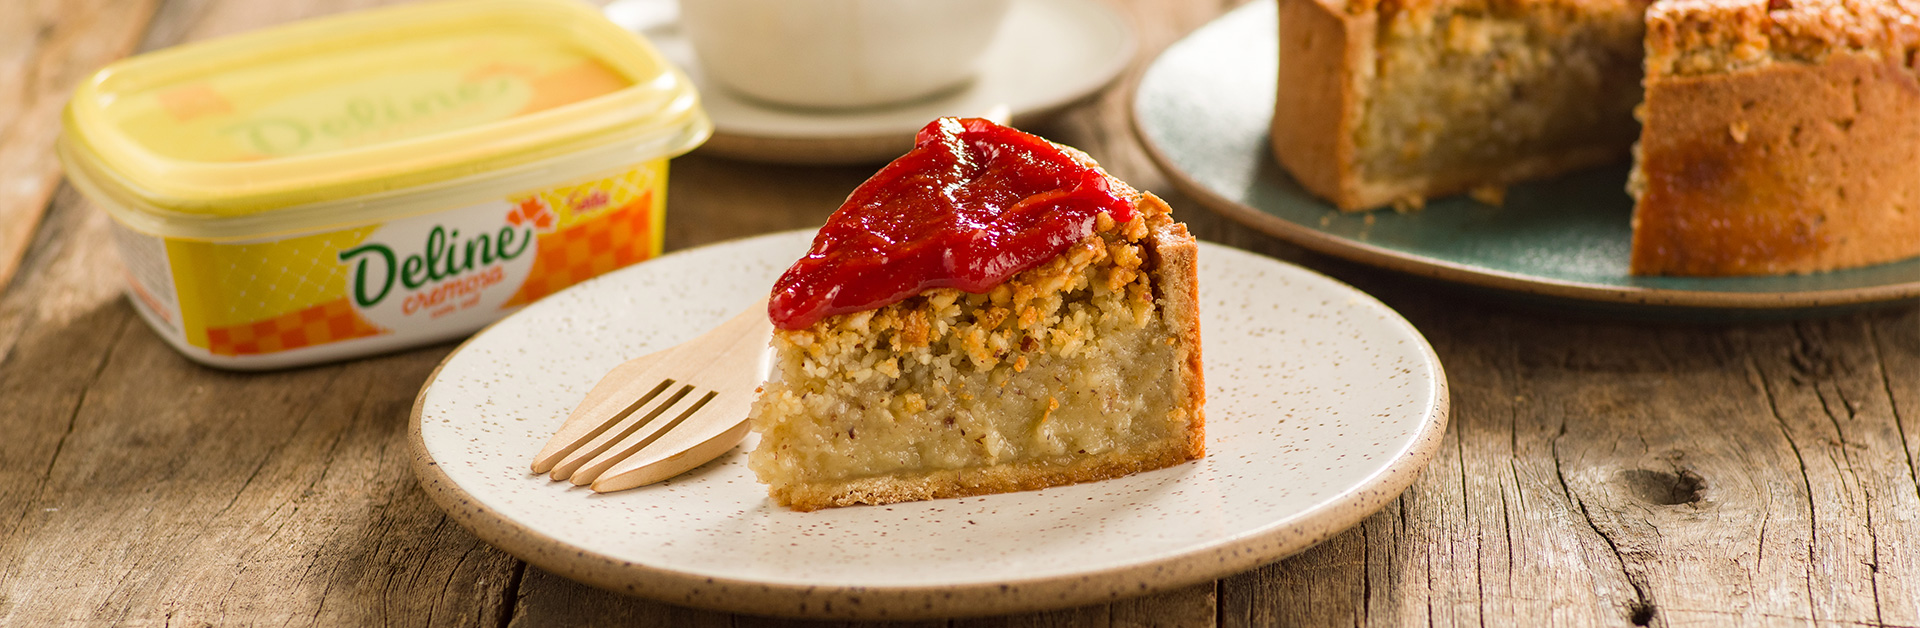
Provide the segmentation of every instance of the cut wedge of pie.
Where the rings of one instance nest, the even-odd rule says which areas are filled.
[[[913,149],[857,188],[816,237],[811,250],[780,279],[770,300],[777,363],[750,416],[760,441],[749,463],[776,501],[799,510],[1018,491],[1110,478],[1201,458],[1204,454],[1203,389],[1196,296],[1196,242],[1156,196],[1132,190],[1075,150],[985,120],[945,118],[923,128]]]

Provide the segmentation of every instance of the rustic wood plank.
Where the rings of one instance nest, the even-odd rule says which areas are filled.
[[[446,347],[344,365],[263,375],[222,373],[192,366],[152,335],[137,328],[123,334],[77,413],[45,488],[28,506],[29,519],[10,539],[34,550],[10,562],[23,574],[68,573],[67,582],[23,577],[5,584],[24,616],[93,621],[160,620],[221,623],[232,614],[258,621],[365,625],[378,623],[468,625],[493,616],[500,601],[481,586],[448,586],[505,579],[512,562],[452,525],[422,497],[412,480],[401,436],[414,391]]]
[[[666,249],[677,250],[723,240],[776,231],[818,227],[858,184],[873,174],[873,167],[818,168],[744,162],[695,154],[673,160],[669,180],[667,225],[665,231]]]
[[[89,212],[53,211],[24,262],[36,272],[25,275],[0,297],[0,399],[6,400],[4,412],[0,412],[0,431],[9,434],[0,443],[0,539],[10,539],[30,515],[30,503],[39,495],[70,432],[74,416],[118,340],[134,325],[130,310],[102,307],[117,297],[117,289],[108,282],[92,281],[96,266],[112,262],[101,247],[78,246],[73,233],[100,230],[103,218]],[[63,190],[56,205],[71,207],[80,201],[70,189]],[[0,592],[17,571],[0,568]]]
[[[1902,455],[1893,465],[1904,463],[1909,477],[1920,477],[1920,465],[1916,465],[1916,457],[1920,457],[1920,410],[1920,372],[1920,316],[1895,312],[1884,312],[1868,318],[1866,329],[1899,438]],[[1882,546],[1877,556],[1880,577],[1885,584],[1881,587],[1881,617],[1887,624],[1920,626],[1920,583],[1915,582],[1915,562],[1920,560],[1920,550],[1907,539],[1885,534],[1876,536]],[[1907,522],[1915,516],[1912,508],[1880,521]]]
[[[1649,515],[1645,496],[1675,484],[1659,474],[1675,472],[1671,465],[1656,465],[1659,456],[1681,447],[1687,435],[1672,428],[1687,424],[1664,416],[1673,409],[1675,393],[1713,399],[1716,391],[1739,386],[1738,373],[1707,362],[1678,372],[1672,358],[1706,359],[1711,354],[1675,351],[1675,342],[1701,337],[1690,330],[1632,325],[1592,324],[1569,329],[1548,319],[1523,324],[1514,350],[1516,387],[1512,404],[1519,438],[1532,431],[1532,447],[1517,447],[1513,455],[1558,485],[1560,523],[1580,542],[1577,560],[1595,579],[1583,625],[1667,625],[1661,611],[1674,595],[1729,596],[1725,583],[1702,582],[1694,592],[1671,592],[1650,583],[1648,555],[1634,517]],[[1527,597],[1559,603],[1563,591],[1535,591]],[[1545,347],[1527,340],[1559,334],[1566,341]],[[1704,461],[1710,456],[1732,461],[1730,454],[1715,452],[1689,455]],[[1692,382],[1680,379],[1682,374],[1698,376]],[[1659,449],[1648,443],[1668,444]]]
[[[1348,533],[1293,559],[1222,581],[1221,608],[1225,626],[1310,625],[1913,625],[1911,544],[1886,539],[1912,539],[1914,449],[1896,410],[1914,401],[1920,314],[1911,309],[1790,324],[1702,327],[1588,322],[1557,313],[1394,300],[1436,342],[1455,392],[1454,425],[1440,459],[1400,500]]]
[[[37,625],[58,622],[311,622],[359,625],[375,623],[466,625],[499,614],[513,562],[452,524],[422,496],[410,473],[401,435],[416,386],[449,347],[443,346],[337,366],[264,374],[225,373],[192,365],[152,334],[117,295],[117,275],[96,270],[109,261],[101,247],[61,245],[105,241],[105,217],[63,193],[27,266],[37,270],[0,300],[0,325],[22,328],[0,368],[0,398],[15,400],[0,417],[4,458],[0,476],[0,625]]]
[[[1560,400],[1568,429],[1556,455],[1580,512],[1618,555],[1634,591],[1629,610],[1655,625],[1731,621],[1752,625],[1804,623],[1807,619],[1876,622],[1871,591],[1859,591],[1867,567],[1851,553],[1872,550],[1860,528],[1868,523],[1850,501],[1860,499],[1859,490],[1844,490],[1834,460],[1839,448],[1816,442],[1816,431],[1832,424],[1800,392],[1781,387],[1795,363],[1814,364],[1785,350],[1799,343],[1791,325],[1710,331],[1610,326],[1582,330],[1584,352],[1565,348],[1543,355],[1541,394]],[[1617,374],[1611,386],[1595,386],[1575,379],[1601,371]],[[1835,342],[1822,350],[1847,355],[1853,342]],[[1805,325],[1859,325],[1857,320],[1841,319]],[[1819,600],[1821,591],[1840,599]],[[1835,372],[1823,365],[1823,378]],[[1835,544],[1822,547],[1822,536]]]
[[[108,1],[27,0],[8,5],[0,25],[0,290],[9,284],[60,180],[60,166],[52,150],[60,128],[60,112],[76,85],[102,65],[126,55],[138,40],[154,11],[155,0]]]
[[[1816,619],[1845,622],[1913,624],[1916,614],[1914,557],[1895,540],[1918,537],[1913,514],[1920,509],[1920,491],[1908,462],[1908,444],[1893,408],[1887,376],[1882,370],[1885,349],[1910,356],[1915,347],[1874,347],[1872,318],[1850,318],[1794,324],[1791,331],[1755,341],[1749,353],[1757,357],[1755,371],[1781,432],[1801,465],[1802,479],[1813,497],[1808,506],[1811,615]]]
[[[1211,628],[1217,625],[1217,582],[1206,582],[1192,586],[1147,596],[1110,603],[1109,627],[1117,628],[1165,628],[1178,627]]]
[[[736,625],[727,614],[676,606],[597,590],[528,565],[518,590],[518,600],[507,628],[528,628],[550,626],[631,626],[637,628],[731,628]]]
[[[517,562],[480,543],[430,505],[412,479],[401,435],[416,387],[450,347],[441,346],[348,364],[268,374],[231,374],[193,366],[146,329],[118,296],[119,275],[105,247],[107,219],[72,193],[63,193],[27,260],[25,276],[0,301],[0,389],[12,403],[0,417],[0,429],[22,437],[5,439],[0,509],[0,624],[107,623],[171,624],[280,623],[442,625],[500,624],[506,617],[506,584]],[[342,5],[236,3],[169,6],[147,47],[346,8]]]

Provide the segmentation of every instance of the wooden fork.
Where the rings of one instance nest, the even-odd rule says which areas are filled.
[[[754,391],[760,382],[760,361],[767,351],[772,327],[767,315],[767,300],[762,300],[723,324],[688,342],[624,362],[605,374],[531,463],[533,471],[601,492],[618,491],[657,482],[699,466],[732,448],[748,433],[747,415]]]

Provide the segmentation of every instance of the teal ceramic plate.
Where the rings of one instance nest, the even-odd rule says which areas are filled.
[[[1256,229],[1313,250],[1363,263],[1473,285],[1552,298],[1672,309],[1817,309],[1884,302],[1920,296],[1920,259],[1825,274],[1729,278],[1634,277],[1627,274],[1632,200],[1625,192],[1626,164],[1510,188],[1504,207],[1495,208],[1461,197],[1432,201],[1423,211],[1401,214],[1390,211],[1344,214],[1302,189],[1271,156],[1266,138],[1274,100],[1278,53],[1276,4],[1264,0],[1236,9],[1168,48],[1144,74],[1133,103],[1135,128],[1155,160],[1183,190],[1216,211]]]

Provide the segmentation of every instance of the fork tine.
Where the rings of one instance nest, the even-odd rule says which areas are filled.
[[[765,313],[767,301],[763,300],[718,326],[689,341],[665,350],[641,356],[618,365],[601,378],[569,416],[558,431],[535,457],[532,468],[535,473],[547,473],[585,443],[604,433],[607,427],[635,410],[632,400],[642,398],[650,389],[644,385],[667,379],[677,379],[701,370],[739,341],[742,336],[757,337],[758,346],[764,350],[767,334],[759,330],[771,328]],[[573,472],[571,468],[565,474],[553,476],[562,480]]]
[[[615,367],[598,381],[536,456],[532,464],[533,473],[547,473],[564,457],[599,434],[635,409],[633,400],[638,399],[643,404],[654,394],[661,392],[660,386],[649,391],[645,384],[668,379],[664,376],[645,378],[647,371],[663,362],[666,356],[659,352],[630,360]]]
[[[761,318],[759,333],[744,335],[721,351],[702,372],[690,374],[693,383],[713,391],[706,406],[687,413],[649,442],[630,449],[622,446],[623,456],[609,465],[591,484],[596,492],[610,492],[652,483],[681,473],[719,456],[741,440],[747,432],[747,418],[758,383],[757,378],[719,376],[709,378],[710,373],[757,373],[767,355],[766,348],[772,325]]]
[[[660,418],[663,412],[671,410],[675,413],[671,419],[662,418],[651,421],[652,425],[646,425],[647,429],[636,429],[626,432],[617,444],[610,443],[589,461],[575,470],[569,480],[576,485],[584,486],[598,479],[604,471],[620,462],[673,430],[690,416],[701,410],[714,396],[713,392],[698,393],[691,385],[683,388],[653,413]],[[691,403],[676,405],[683,399]]]
[[[594,484],[594,491],[603,492],[654,482],[706,462],[733,447],[746,433],[745,417],[766,353],[772,326],[765,313],[763,300],[701,336],[666,350],[631,360],[614,368],[597,383],[533,462],[533,470],[578,485]],[[613,467],[621,470],[608,482],[598,482]],[[721,398],[719,415],[708,404]],[[630,461],[637,454],[650,448],[654,453]],[[649,388],[644,383],[661,382]],[[653,446],[664,441],[666,448]]]
[[[732,448],[744,438],[749,429],[747,417],[753,396],[743,391],[734,391],[728,394],[721,394],[692,416],[600,474],[591,484],[595,492],[612,492],[654,483],[669,478],[706,463]]]
[[[672,392],[649,409],[639,406],[629,415],[614,422],[615,426],[606,430],[563,458],[550,472],[550,477],[555,480],[574,479],[576,484],[583,484],[592,479],[576,477],[582,465],[598,457],[614,445],[651,424],[659,425],[655,419],[688,395],[692,388],[668,380],[668,384]]]
[[[576,486],[588,486],[589,482],[597,482],[606,471],[618,465],[639,451],[653,445],[664,436],[675,433],[677,428],[714,399],[714,392],[709,391],[704,393],[686,397],[694,402],[675,409],[679,413],[670,421],[662,421],[658,429],[645,432],[635,432],[622,439],[618,445],[613,447],[574,473],[572,480]]]

